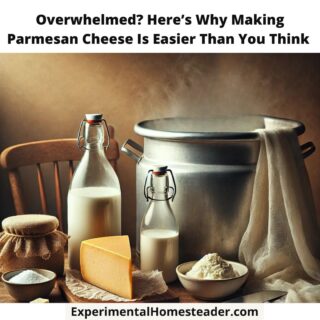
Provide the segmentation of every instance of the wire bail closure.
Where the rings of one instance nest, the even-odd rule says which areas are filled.
[[[148,185],[148,181],[151,181],[151,177],[154,170],[153,169],[149,169],[145,180],[144,189],[144,195],[148,203],[149,200],[162,201],[166,201],[171,199],[171,201],[173,201],[176,195],[176,183],[171,169],[166,169],[166,172],[169,172],[173,183],[173,187],[169,185],[166,191],[168,193],[168,197],[167,197],[164,199],[157,199],[152,197],[153,192],[154,194],[154,189],[152,186]],[[170,190],[171,190],[171,194],[169,195]],[[151,191],[151,196],[149,195],[150,193]]]
[[[106,121],[104,118],[100,120],[93,123],[90,123],[87,119],[83,119],[80,124],[79,131],[78,129],[77,142],[78,147],[80,150],[84,149],[89,150],[89,149],[85,147],[85,143],[84,142],[85,138],[84,137],[84,133],[85,123],[87,123],[90,125],[100,124],[101,122],[103,123],[105,128],[105,132],[107,133],[107,144],[102,147],[106,149],[109,147],[110,143],[110,134],[108,126]]]

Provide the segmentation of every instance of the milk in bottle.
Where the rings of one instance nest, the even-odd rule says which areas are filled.
[[[146,180],[145,191],[146,197],[150,202],[148,209],[142,220],[140,235],[140,258],[141,270],[145,271],[158,270],[162,271],[164,279],[168,284],[176,279],[176,270],[179,260],[179,231],[178,226],[170,205],[170,199],[173,200],[176,190],[173,176],[171,171],[165,166],[158,166],[149,171],[149,175]],[[172,180],[174,184],[174,188],[169,186],[169,179],[168,172],[171,173]],[[150,176],[150,186],[147,186],[149,179]]]
[[[104,126],[105,122],[101,114],[87,114],[80,127],[79,134],[79,141],[80,147],[84,149],[84,154],[76,170],[72,180],[68,194],[68,233],[70,237],[68,244],[68,253],[69,265],[71,269],[80,269],[79,261],[80,247],[81,241],[92,238],[104,236],[121,235],[121,194],[119,181],[116,174],[107,159],[105,154],[104,137],[105,131]]]

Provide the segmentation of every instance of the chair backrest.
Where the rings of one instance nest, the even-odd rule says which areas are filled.
[[[53,164],[55,198],[56,214],[60,224],[60,229],[63,229],[62,208],[62,198],[61,183],[59,169],[59,162],[68,162],[68,168],[69,184],[71,180],[74,172],[74,162],[81,159],[82,153],[78,148],[76,139],[57,139],[53,140],[49,140],[30,142],[12,146],[7,148],[1,153],[0,158],[1,166],[7,170],[16,214],[21,214],[26,213],[26,203],[23,194],[23,189],[21,179],[19,172],[19,167],[30,166],[36,166],[37,178],[41,207],[42,213],[48,213],[47,197],[45,190],[43,172],[41,164],[49,163]],[[115,170],[119,154],[118,142],[114,138],[114,129],[109,125],[110,141],[110,145],[106,153],[108,160]]]

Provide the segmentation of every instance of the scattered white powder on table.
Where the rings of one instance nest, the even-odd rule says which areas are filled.
[[[49,280],[50,279],[46,277],[39,273],[32,270],[25,270],[23,271],[9,279],[10,284],[11,283],[20,284],[31,284],[45,282]]]
[[[238,276],[238,272],[234,271],[232,265],[227,262],[220,257],[217,253],[211,253],[206,255],[201,259],[193,265],[192,269],[185,274],[193,278],[215,280],[233,278]]]

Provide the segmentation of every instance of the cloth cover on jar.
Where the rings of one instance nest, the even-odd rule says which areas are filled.
[[[57,218],[53,216],[41,214],[24,214],[8,217],[2,221],[2,227],[4,231],[0,233],[0,273],[23,268],[42,268],[49,269],[62,276],[64,269],[64,248],[68,240],[68,236],[62,232],[58,230],[59,222]]]

